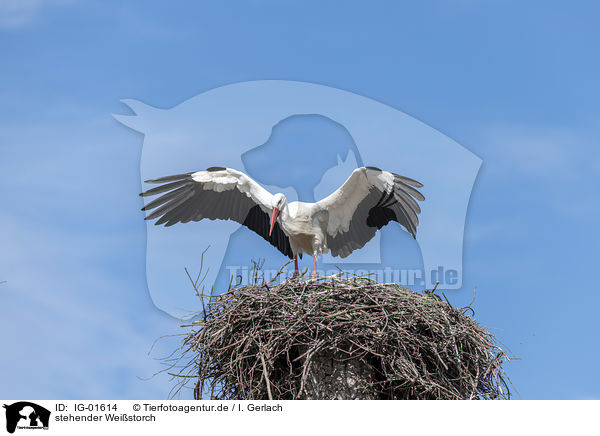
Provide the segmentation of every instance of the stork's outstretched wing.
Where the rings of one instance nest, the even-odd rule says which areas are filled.
[[[288,237],[280,228],[279,223],[275,223],[271,236],[269,236],[270,216],[273,195],[244,173],[228,168],[212,167],[204,171],[193,172],[149,180],[145,183],[160,183],[161,185],[141,193],[142,197],[164,194],[145,205],[142,210],[147,211],[154,210],[144,219],[149,220],[158,218],[155,225],[171,226],[179,222],[198,221],[205,218],[210,219],[232,220],[244,225],[258,234],[274,246],[286,256],[293,257]]]
[[[403,226],[415,237],[418,224],[418,215],[421,210],[416,200],[423,201],[425,197],[415,189],[424,185],[412,179],[372,167],[362,167],[356,169],[339,189],[327,197],[315,204],[315,217],[327,223],[327,244],[333,256],[347,257],[351,252],[362,247],[375,235],[376,231],[392,221],[396,221]]]

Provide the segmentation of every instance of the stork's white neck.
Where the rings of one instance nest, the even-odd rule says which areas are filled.
[[[285,203],[282,208],[279,212],[280,217],[280,222],[282,223],[285,221],[289,220],[291,216],[288,204],[286,203]]]

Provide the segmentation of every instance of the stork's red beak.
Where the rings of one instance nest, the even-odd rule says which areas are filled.
[[[275,223],[279,212],[279,209],[275,207],[274,206],[272,216],[270,229],[269,233],[269,237],[270,237]]]

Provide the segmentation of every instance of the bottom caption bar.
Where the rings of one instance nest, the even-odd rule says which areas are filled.
[[[179,431],[218,432],[228,434],[239,432],[244,435],[287,434],[304,434],[308,431],[324,434],[369,434],[375,431],[427,434],[458,433],[462,435],[480,434],[484,428],[487,435],[526,434],[539,433],[599,434],[596,418],[600,405],[600,401],[351,401],[80,401],[4,400],[3,425],[8,434],[26,435],[35,430],[43,430],[43,434],[71,435],[120,434],[170,434]]]

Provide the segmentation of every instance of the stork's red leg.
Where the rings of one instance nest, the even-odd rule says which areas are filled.
[[[313,276],[312,274],[313,279],[315,279],[317,274],[316,269],[317,258],[317,254],[314,254],[314,267]]]
[[[294,265],[295,269],[294,274],[292,277],[293,278],[295,278],[299,276],[299,271],[298,264],[297,255],[294,255]]]

